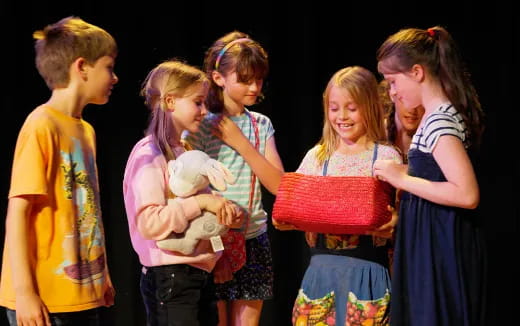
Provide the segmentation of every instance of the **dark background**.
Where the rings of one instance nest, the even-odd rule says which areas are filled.
[[[122,196],[122,177],[127,157],[134,143],[142,137],[148,114],[138,93],[142,82],[148,71],[161,61],[173,57],[181,58],[194,65],[201,66],[205,50],[217,38],[235,29],[248,33],[263,45],[270,55],[271,72],[265,84],[266,100],[252,109],[268,115],[274,124],[278,150],[287,171],[294,171],[306,152],[320,139],[322,123],[321,95],[328,80],[335,71],[348,65],[361,65],[376,73],[375,51],[386,37],[402,28],[441,25],[448,29],[460,46],[487,115],[487,127],[480,158],[476,166],[482,193],[479,215],[483,221],[488,250],[489,281],[487,299],[487,325],[515,324],[518,268],[511,268],[517,257],[518,219],[518,192],[514,186],[518,184],[518,146],[513,146],[515,119],[518,106],[513,106],[513,71],[517,71],[519,34],[512,4],[493,1],[477,4],[467,1],[388,1],[381,4],[370,1],[317,2],[313,3],[274,1],[229,2],[223,1],[144,1],[134,4],[105,1],[35,2],[4,0],[0,4],[1,75],[0,186],[0,236],[3,240],[11,164],[17,134],[27,114],[36,106],[46,101],[50,94],[34,65],[32,32],[69,15],[76,15],[109,31],[119,43],[119,53],[115,69],[120,81],[115,87],[109,103],[103,106],[88,106],[83,115],[97,130],[99,175],[110,271],[117,291],[116,304],[104,312],[114,325],[144,325],[144,309],[138,289],[139,263],[130,243]],[[261,325],[290,325],[291,308],[309,257],[302,234],[296,231],[280,232],[270,227],[275,274],[275,298],[264,303]],[[271,211],[273,196],[265,194],[265,208]],[[4,313],[0,313],[0,325],[6,324]]]

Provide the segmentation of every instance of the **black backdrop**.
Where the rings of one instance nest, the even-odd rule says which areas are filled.
[[[487,116],[487,131],[477,167],[482,193],[479,215],[483,218],[489,252],[488,325],[510,324],[515,314],[516,271],[511,266],[517,256],[518,210],[513,186],[518,183],[518,159],[511,157],[519,148],[513,145],[513,125],[518,107],[513,107],[512,71],[517,69],[519,35],[512,5],[498,1],[476,4],[466,1],[424,1],[420,3],[395,0],[380,4],[370,1],[328,3],[324,1],[314,3],[274,1],[267,2],[183,1],[144,1],[134,4],[95,0],[64,3],[4,0],[0,4],[2,94],[0,98],[1,129],[0,192],[0,236],[3,240],[11,164],[17,134],[27,114],[37,105],[47,100],[49,92],[35,69],[32,32],[69,15],[76,15],[109,31],[117,39],[120,50],[115,72],[120,79],[107,106],[87,106],[83,117],[96,128],[98,141],[98,160],[103,210],[110,270],[117,293],[115,306],[105,310],[105,315],[115,325],[144,325],[144,310],[138,288],[139,265],[130,243],[122,198],[122,176],[127,157],[134,143],[142,136],[147,120],[147,112],[138,94],[141,82],[149,70],[163,60],[176,56],[200,67],[205,49],[217,38],[234,29],[248,33],[265,47],[270,56],[271,72],[265,84],[266,100],[253,109],[267,114],[274,124],[278,149],[287,171],[294,171],[308,149],[318,141],[321,131],[321,94],[329,78],[336,70],[349,65],[361,65],[376,73],[375,51],[387,36],[401,28],[442,25],[450,31],[458,43],[467,62]],[[275,273],[275,298],[265,302],[261,325],[290,325],[292,304],[309,257],[301,232],[280,232],[270,227]],[[271,211],[273,196],[265,194],[266,210]],[[7,323],[0,312],[0,325]]]

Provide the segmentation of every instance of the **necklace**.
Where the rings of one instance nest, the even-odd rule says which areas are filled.
[[[251,122],[254,134],[254,145],[256,150],[259,150],[260,141],[259,137],[259,133],[257,121],[255,117],[248,111],[245,111]],[[256,175],[251,169],[251,177],[249,199],[249,216],[252,215],[253,211],[253,204],[255,188],[256,179]],[[246,224],[246,228],[243,234],[247,234],[248,223],[248,219],[247,218],[245,222]]]

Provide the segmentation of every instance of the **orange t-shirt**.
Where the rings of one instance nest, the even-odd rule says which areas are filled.
[[[106,262],[104,232],[101,217],[96,161],[95,132],[91,125],[84,120],[71,117],[49,107],[39,106],[28,116],[19,134],[14,157],[9,197],[28,195],[35,195],[28,221],[28,244],[31,269],[33,273],[37,292],[50,312],[69,312],[85,310],[105,305],[104,295],[111,283]],[[9,260],[10,249],[6,241],[4,251],[0,287],[0,305],[16,310],[15,295],[12,282],[12,272]]]

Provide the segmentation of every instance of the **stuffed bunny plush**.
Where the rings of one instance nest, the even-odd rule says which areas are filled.
[[[174,160],[168,161],[169,179],[169,187],[173,194],[178,197],[185,197],[193,195],[206,189],[211,184],[216,190],[221,191],[226,190],[228,184],[232,184],[235,182],[234,177],[226,167],[216,160],[212,159],[204,152],[197,150],[185,151]],[[183,233],[172,233],[165,239],[156,241],[157,246],[164,250],[176,251],[186,255],[192,254],[199,240],[207,240],[213,237],[222,235],[228,231],[227,227],[218,223],[215,214],[205,211],[201,215],[190,221],[190,223],[187,228]]]

